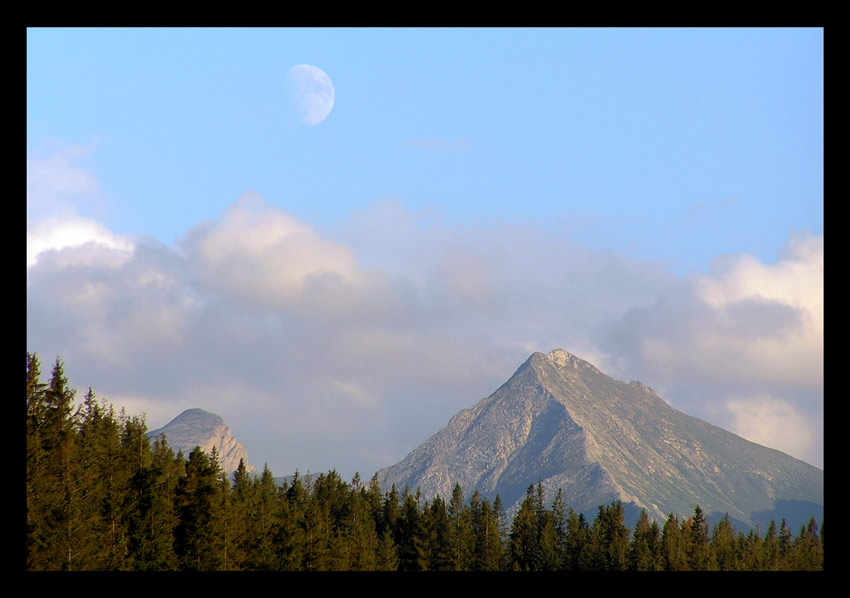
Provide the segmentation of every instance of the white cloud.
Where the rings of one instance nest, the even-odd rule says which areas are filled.
[[[257,464],[267,461],[276,473],[337,468],[347,476],[359,469],[365,476],[390,463],[375,456],[400,458],[443,426],[453,414],[496,390],[531,352],[563,347],[614,375],[642,380],[684,411],[768,440],[795,414],[806,417],[807,435],[792,443],[797,456],[816,454],[823,438],[811,432],[822,404],[823,312],[822,237],[796,236],[776,264],[765,265],[746,256],[727,257],[712,273],[692,281],[678,279],[658,265],[586,249],[538,230],[507,225],[481,229],[445,226],[431,215],[409,212],[398,202],[383,203],[356,215],[330,238],[253,193],[244,195],[215,222],[205,222],[187,233],[177,247],[115,235],[99,222],[76,217],[28,223],[27,349],[64,360],[71,384],[149,412],[152,426],[188,407],[204,407],[226,418]],[[740,397],[775,397],[772,412]]]
[[[321,293],[324,286],[330,286],[332,293],[352,285],[357,286],[363,282],[363,275],[351,251],[346,247],[321,238],[309,227],[287,214],[268,205],[258,194],[248,193],[240,198],[224,215],[222,222],[216,224],[208,223],[198,227],[189,233],[184,245],[196,261],[197,274],[205,286],[237,302],[269,308],[286,308],[301,300],[309,290]]]
[[[64,257],[66,265],[70,259],[78,263],[95,261],[100,262],[108,261],[116,265],[126,261],[133,249],[133,243],[130,239],[114,234],[102,224],[90,219],[77,217],[69,219],[53,218],[33,223],[27,227],[27,269],[32,268],[43,253],[52,250],[56,251],[67,248],[82,248],[87,245],[90,251],[67,252]],[[100,254],[94,255],[97,250],[101,250]]]
[[[100,184],[92,172],[74,163],[90,153],[91,148],[79,146],[68,146],[61,148],[55,148],[48,154],[33,154],[27,157],[27,221],[35,221],[53,217],[66,218],[76,216],[81,202],[89,201],[100,192]]]
[[[730,415],[729,430],[757,443],[777,449],[792,455],[806,455],[815,462],[822,463],[823,457],[822,453],[817,459],[817,446],[823,442],[822,433],[818,433],[819,428],[817,421],[813,421],[798,407],[789,401],[766,394],[761,394],[751,397],[733,397],[727,400],[725,406]]]
[[[696,276],[675,293],[659,297],[653,306],[630,309],[620,320],[608,323],[602,341],[609,354],[620,356],[615,360],[622,375],[639,379],[658,389],[660,394],[680,409],[741,433],[755,442],[770,440],[769,446],[794,448],[794,455],[817,465],[822,463],[822,414],[823,403],[824,321],[823,237],[800,232],[792,236],[775,264],[765,264],[750,255],[729,255],[717,260],[709,274]],[[764,398],[756,403],[743,402],[740,396],[782,397],[773,399],[773,412]],[[788,420],[801,418],[791,413],[809,414],[804,424],[796,428],[785,425]],[[797,437],[774,441],[792,433]]]

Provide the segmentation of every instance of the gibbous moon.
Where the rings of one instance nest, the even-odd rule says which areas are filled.
[[[292,106],[299,119],[307,126],[314,126],[325,120],[330,113],[334,105],[335,95],[333,84],[327,74],[317,67],[306,64],[300,64],[290,68],[287,79],[287,85]]]

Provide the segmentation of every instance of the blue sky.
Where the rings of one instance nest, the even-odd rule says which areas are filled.
[[[67,360],[70,373],[108,397],[145,410],[155,428],[192,404],[185,391],[199,380],[166,376],[154,393],[130,371],[161,371],[156,357],[177,354],[231,364],[256,351],[257,362],[284,369],[278,359],[323,338],[329,383],[321,389],[304,377],[291,391],[315,407],[300,421],[329,420],[339,396],[360,397],[361,416],[386,422],[387,435],[357,455],[315,457],[321,449],[289,449],[295,457],[257,456],[277,469],[372,469],[393,463],[443,425],[452,414],[494,391],[533,350],[548,352],[557,344],[619,377],[636,376],[680,409],[766,443],[789,421],[804,422],[806,439],[782,449],[822,465],[823,32],[819,29],[29,29],[27,32],[28,282],[28,349]],[[125,368],[94,365],[113,321],[95,324],[83,304],[56,305],[56,290],[38,276],[49,269],[71,285],[107,284],[111,317],[140,321],[118,289],[151,290],[139,272],[169,272],[174,285],[138,307],[197,323],[163,345],[135,339],[125,349]],[[314,64],[332,79],[337,99],[328,118],[314,127],[301,124],[286,103],[286,73],[294,64]],[[741,375],[707,400],[688,388],[729,376],[729,362],[789,371],[780,347],[814,354],[806,372],[779,385]],[[334,273],[364,293],[358,301],[321,314],[302,295],[310,272]],[[248,421],[234,391],[208,407],[260,438],[248,452],[272,455],[273,434]],[[69,314],[66,334],[50,336],[42,311]],[[203,356],[196,334],[212,327],[219,351]],[[256,244],[263,234],[289,242],[278,254]],[[285,407],[269,376],[263,405]],[[351,338],[362,348],[375,370],[350,359]],[[730,353],[710,371],[695,343],[707,354]],[[279,277],[281,259],[294,265],[295,279]],[[379,295],[389,311],[368,315]],[[714,324],[710,330],[693,330],[695,317]],[[83,240],[93,241],[84,260],[78,253]],[[29,257],[52,246],[51,260]],[[271,340],[275,325],[290,341]],[[238,342],[234,330],[255,330]],[[255,389],[247,378],[233,387]],[[689,368],[679,362],[693,349]]]

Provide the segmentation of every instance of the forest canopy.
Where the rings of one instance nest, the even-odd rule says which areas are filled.
[[[91,387],[79,403],[65,376],[63,363],[57,358],[47,382],[43,382],[38,355],[27,352],[26,495],[26,569],[31,570],[73,570],[290,571],[295,570],[426,571],[733,570],[823,570],[823,522],[811,521],[794,532],[782,521],[762,530],[737,531],[727,516],[711,527],[699,506],[685,519],[671,513],[662,525],[643,512],[632,530],[626,526],[622,503],[601,504],[592,522],[566,504],[561,492],[548,498],[541,484],[530,484],[522,505],[509,522],[498,495],[491,500],[456,484],[451,496],[425,500],[416,489],[380,488],[376,474],[366,483],[357,475],[348,483],[335,471],[304,477],[298,474],[278,485],[267,465],[258,477],[248,474],[244,462],[230,475],[223,471],[214,448],[209,455],[197,447],[187,455],[172,450],[164,436],[149,441],[144,416],[131,416],[96,397]]]

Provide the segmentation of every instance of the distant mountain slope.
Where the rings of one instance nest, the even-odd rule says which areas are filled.
[[[161,434],[165,434],[168,444],[176,452],[181,449],[187,459],[191,452],[196,446],[200,446],[208,455],[215,446],[218,453],[220,463],[224,471],[231,473],[237,469],[240,459],[244,459],[249,472],[256,473],[255,469],[249,462],[247,453],[242,443],[236,440],[224,419],[217,415],[198,408],[186,410],[162,428],[148,432],[148,437],[152,440]]]
[[[823,516],[823,471],[779,451],[766,448],[672,408],[641,382],[624,383],[604,374],[593,365],[558,348],[547,355],[535,352],[504,385],[489,397],[455,415],[445,427],[400,462],[377,473],[383,487],[420,489],[425,497],[449,496],[456,482],[468,493],[476,489],[486,496],[499,495],[510,513],[524,500],[527,487],[541,481],[551,501],[558,487],[562,489],[567,503],[577,511],[594,514],[597,506],[621,499],[632,518],[641,508],[660,521],[670,513],[688,517],[698,503],[706,514],[727,514],[741,525],[753,526],[769,512],[780,518],[787,511],[789,525],[803,525],[810,515]]]

